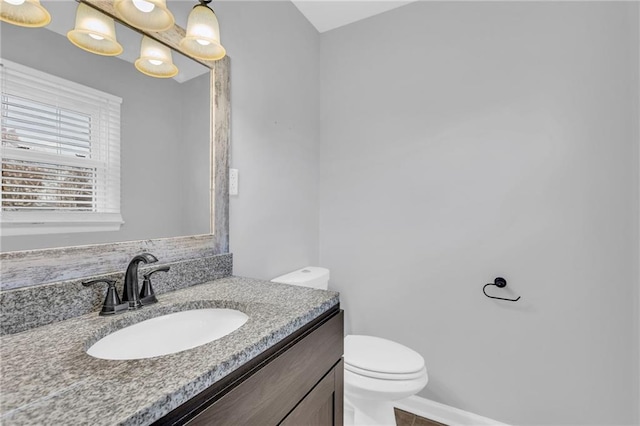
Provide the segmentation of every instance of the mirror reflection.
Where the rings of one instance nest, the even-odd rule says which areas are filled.
[[[100,231],[90,227],[81,231],[57,224],[58,230],[35,222],[31,230],[19,235],[12,235],[3,228],[0,244],[2,252],[20,250],[205,234],[210,233],[210,77],[208,68],[172,51],[173,64],[180,71],[172,78],[152,78],[139,71],[134,64],[141,54],[142,35],[117,23],[115,27],[118,42],[123,46],[123,53],[113,57],[95,55],[73,45],[66,37],[67,32],[74,28],[77,3],[73,1],[42,1],[52,17],[46,28],[27,28],[1,23],[2,59],[121,99],[119,132],[120,136],[120,208],[123,221],[116,230]],[[5,120],[2,131],[3,175],[5,180],[5,158],[19,150],[35,152],[27,137],[15,137],[21,132],[19,124]],[[11,210],[3,200],[3,217]],[[47,210],[47,204],[40,199],[39,210]],[[72,151],[76,161],[85,154]],[[84,189],[85,182],[80,182],[74,188]],[[86,207],[86,199],[75,203]],[[90,197],[76,191],[76,197]],[[3,104],[3,116],[8,107]]]

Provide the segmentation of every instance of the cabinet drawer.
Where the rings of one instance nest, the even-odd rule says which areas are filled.
[[[341,359],[343,352],[343,312],[339,312],[258,370],[199,414],[187,424],[192,425],[276,425],[282,421],[305,396],[332,368]]]

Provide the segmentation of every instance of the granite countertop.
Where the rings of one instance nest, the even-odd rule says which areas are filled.
[[[227,277],[158,296],[159,303],[112,317],[98,317],[97,312],[0,338],[0,359],[2,374],[0,385],[0,423],[4,425],[24,425],[41,424],[144,425],[155,421],[293,332],[339,303],[338,293],[237,277]],[[226,337],[190,350],[160,357],[139,360],[117,361],[93,358],[84,352],[90,345],[112,331],[143,320],[171,312],[208,307],[223,307],[237,309],[247,314],[250,319],[241,327]]]

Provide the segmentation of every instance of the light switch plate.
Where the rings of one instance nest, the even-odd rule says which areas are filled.
[[[229,172],[229,195],[238,195],[238,169],[230,169]]]

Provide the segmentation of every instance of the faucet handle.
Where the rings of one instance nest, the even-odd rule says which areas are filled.
[[[118,295],[117,290],[115,287],[116,281],[111,279],[97,279],[81,283],[86,287],[103,282],[108,285],[107,293],[99,316],[113,315],[124,311],[128,309],[128,303],[122,303]]]
[[[162,271],[167,273],[170,269],[170,266],[162,266],[154,269],[144,274],[143,275],[144,279],[142,288],[139,295],[141,301],[143,305],[147,305],[158,302],[151,284],[151,277],[154,273]]]

